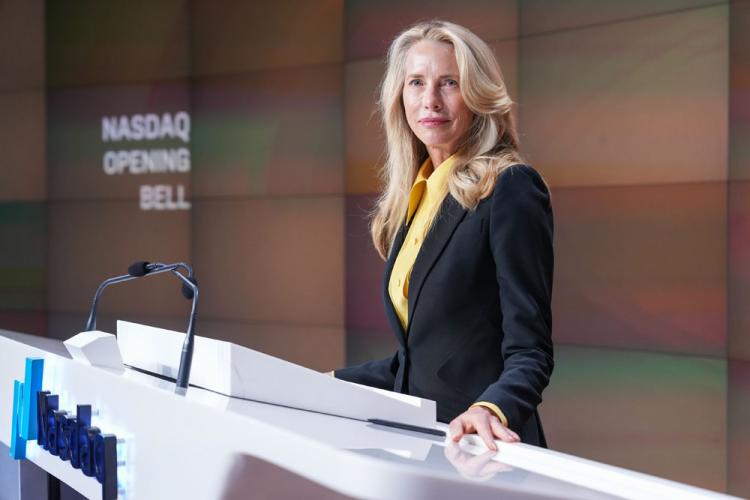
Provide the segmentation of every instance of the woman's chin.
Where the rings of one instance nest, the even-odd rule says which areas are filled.
[[[418,137],[424,145],[428,148],[432,148],[449,149],[450,144],[457,142],[450,136],[445,134],[422,134]]]

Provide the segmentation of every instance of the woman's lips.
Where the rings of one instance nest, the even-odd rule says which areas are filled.
[[[427,118],[419,121],[422,125],[428,128],[432,128],[439,127],[449,122],[450,121],[446,119],[432,118]]]

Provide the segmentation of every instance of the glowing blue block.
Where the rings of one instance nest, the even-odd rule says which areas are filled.
[[[26,458],[26,440],[20,434],[20,415],[23,404],[23,396],[24,384],[16,379],[14,382],[14,393],[12,417],[10,448],[9,454],[11,458],[18,460]]]
[[[37,438],[37,394],[42,388],[43,371],[44,361],[42,358],[26,358],[25,373],[25,378],[23,386],[23,403],[21,407],[20,418],[20,436],[25,440],[32,440]]]

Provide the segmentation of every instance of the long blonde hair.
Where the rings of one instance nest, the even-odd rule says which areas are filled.
[[[394,39],[388,51],[386,72],[381,83],[378,105],[386,135],[386,158],[380,174],[385,188],[378,200],[372,215],[370,227],[374,245],[381,257],[386,260],[390,248],[404,218],[408,203],[408,196],[420,165],[427,156],[426,148],[410,129],[405,114],[402,99],[407,51],[418,41],[428,40],[452,44],[459,70],[460,90],[465,103],[474,116],[468,135],[457,152],[459,158],[448,178],[448,191],[465,209],[473,209],[481,199],[491,194],[498,174],[505,168],[522,160],[518,151],[519,142],[512,110],[513,102],[509,96],[498,64],[490,47],[470,30],[449,22],[435,20],[417,24],[405,30]]]

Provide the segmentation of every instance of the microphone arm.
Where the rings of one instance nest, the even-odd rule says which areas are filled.
[[[96,313],[100,297],[103,290],[108,286],[114,284],[138,278],[136,276],[126,275],[110,278],[101,283],[96,290],[84,331],[91,331],[96,330]]]
[[[110,285],[127,281],[140,277],[146,274],[157,274],[163,272],[170,271],[172,268],[160,268],[161,265],[157,264],[144,264],[144,273],[140,275],[130,273],[126,275],[119,276],[107,279],[100,284],[96,291],[84,331],[91,331],[96,329],[96,317],[99,300],[104,289]]]

